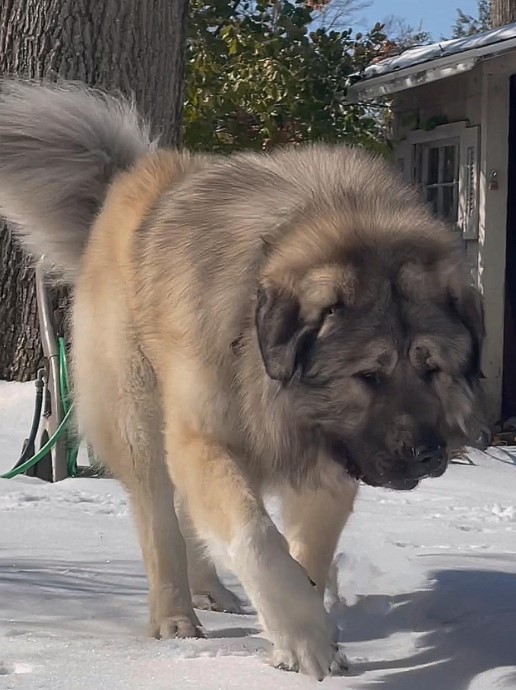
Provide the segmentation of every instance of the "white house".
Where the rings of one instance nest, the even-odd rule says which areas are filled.
[[[406,179],[419,186],[424,199],[431,205],[435,214],[449,222],[451,229],[460,233],[473,275],[483,293],[486,313],[486,338],[483,366],[489,415],[492,421],[516,415],[516,23],[480,35],[414,48],[370,66],[349,92],[349,100],[357,102],[375,101],[386,95],[393,103],[395,158]]]

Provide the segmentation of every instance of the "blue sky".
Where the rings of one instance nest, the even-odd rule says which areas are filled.
[[[425,29],[430,32],[435,40],[439,40],[443,36],[448,37],[451,32],[451,27],[456,17],[456,10],[459,6],[465,13],[476,15],[477,0],[373,0],[371,6],[360,11],[360,16],[369,25],[390,15],[396,15],[402,17],[411,25],[418,25],[422,20]]]

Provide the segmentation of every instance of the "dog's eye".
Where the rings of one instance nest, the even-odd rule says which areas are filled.
[[[431,383],[440,370],[436,367],[427,367],[423,372],[422,377],[426,383]]]
[[[385,377],[382,372],[368,371],[366,372],[360,372],[355,376],[372,388],[379,388],[385,381]]]
[[[342,303],[338,302],[336,302],[325,309],[323,313],[323,319],[334,316],[342,307]]]

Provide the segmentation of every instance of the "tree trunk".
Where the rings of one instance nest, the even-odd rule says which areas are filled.
[[[516,22],[516,0],[491,0],[491,18],[493,27],[497,27]]]
[[[184,55],[188,0],[0,0],[0,73],[39,79],[71,79],[134,96],[142,114],[150,118],[163,143],[173,146],[180,144],[184,78]],[[0,379],[25,381],[34,377],[42,359],[36,307],[34,273],[29,262],[3,223],[0,227]]]

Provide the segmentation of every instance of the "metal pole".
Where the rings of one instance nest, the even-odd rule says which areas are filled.
[[[60,424],[64,415],[60,392],[59,353],[55,322],[53,316],[48,290],[46,286],[43,268],[43,262],[41,259],[36,266],[36,294],[41,337],[44,356],[47,364],[47,386],[43,426],[46,430],[49,437],[53,435]],[[52,482],[64,479],[68,476],[67,465],[67,441],[66,435],[60,439],[49,453],[49,463],[44,463],[37,476]]]

